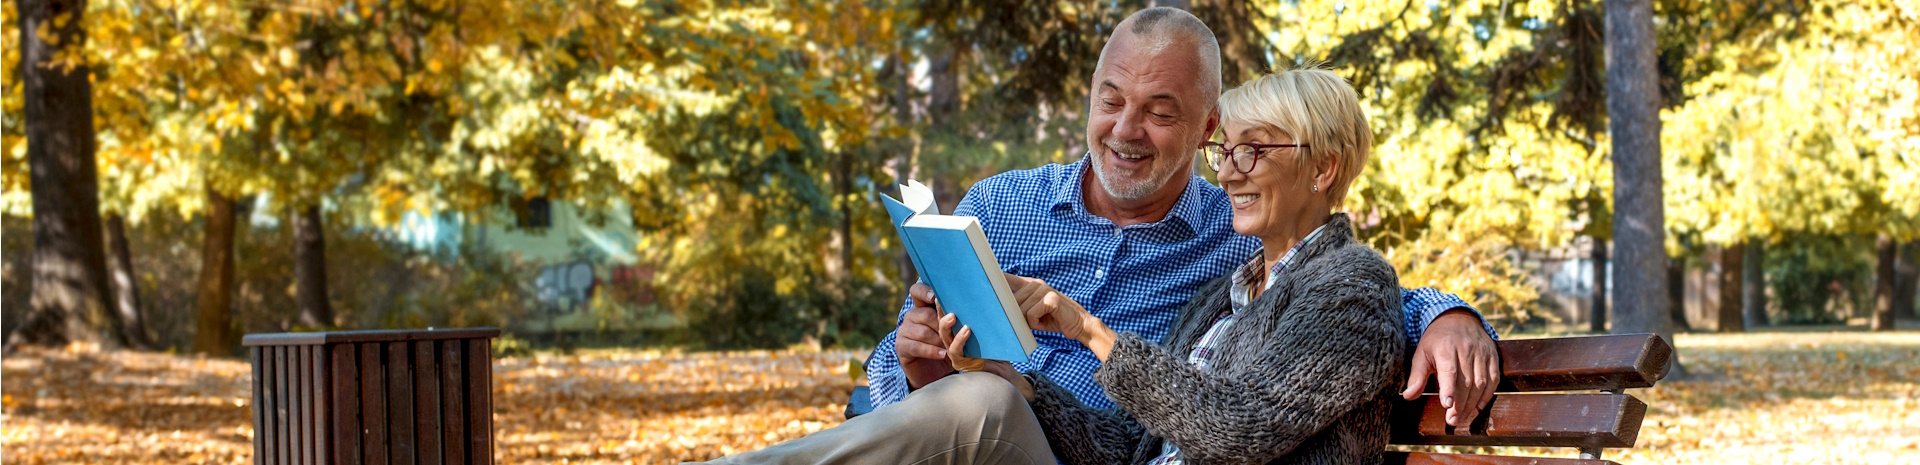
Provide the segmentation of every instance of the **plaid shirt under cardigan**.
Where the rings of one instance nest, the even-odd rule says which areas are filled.
[[[1234,233],[1231,226],[1231,209],[1227,193],[1198,176],[1191,176],[1185,190],[1164,220],[1122,227],[1086,211],[1080,185],[1090,162],[1085,156],[1079,162],[1001,173],[973,185],[952,214],[977,217],[1002,268],[1008,273],[1040,279],[1077,302],[1117,332],[1132,332],[1151,341],[1161,341],[1179,310],[1203,284],[1233,271],[1261,246],[1258,239]],[[1038,347],[1024,363],[1013,364],[1021,372],[1042,371],[1088,406],[1110,410],[1114,405],[1091,377],[1100,364],[1090,350],[1056,332],[1035,332]],[[876,409],[904,399],[910,390],[894,349],[897,331],[884,336],[866,363],[872,404]],[[1442,313],[1458,307],[1479,313],[1460,298],[1427,287],[1403,292],[1406,331],[1411,349],[1426,326]],[[902,316],[912,307],[910,297],[899,312]],[[1483,322],[1484,330],[1498,338],[1492,327]]]

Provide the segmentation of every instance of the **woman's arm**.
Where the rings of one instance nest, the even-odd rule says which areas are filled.
[[[1382,386],[1394,380],[1404,342],[1398,331],[1399,311],[1395,281],[1383,262],[1375,266],[1361,265],[1333,271],[1318,283],[1301,283],[1311,294],[1296,298],[1271,334],[1238,333],[1263,337],[1256,341],[1228,341],[1252,359],[1251,369],[1230,374],[1201,371],[1188,364],[1185,358],[1132,334],[1122,335],[1094,379],[1107,388],[1108,396],[1152,432],[1180,446],[1183,455],[1198,462],[1263,463],[1286,454],[1359,405],[1382,395]],[[1275,315],[1244,314],[1241,318],[1270,318]],[[1235,325],[1256,323],[1245,319]]]
[[[1121,409],[1097,409],[1082,404],[1070,391],[1049,379],[1044,373],[1036,371],[1026,376],[1036,393],[1030,404],[1045,433],[1054,453],[1063,463],[1075,465],[1113,464],[1124,463],[1130,459],[1144,433],[1141,425]]]

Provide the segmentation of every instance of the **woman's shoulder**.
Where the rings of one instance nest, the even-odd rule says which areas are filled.
[[[1318,259],[1311,260],[1301,269],[1303,281],[1327,284],[1338,284],[1324,282],[1354,279],[1364,280],[1371,284],[1393,284],[1389,287],[1397,289],[1397,274],[1392,265],[1377,251],[1359,242],[1347,242],[1324,252]]]

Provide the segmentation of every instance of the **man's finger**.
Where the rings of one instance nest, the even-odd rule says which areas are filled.
[[[1485,374],[1482,380],[1482,396],[1476,404],[1476,411],[1484,410],[1496,393],[1500,378],[1500,367],[1497,351],[1489,353],[1483,353],[1481,363],[1486,366]]]
[[[1469,424],[1475,415],[1472,404],[1478,401],[1479,390],[1476,384],[1479,368],[1472,344],[1458,345],[1454,352],[1455,362],[1459,370],[1454,381],[1456,385],[1454,401],[1450,407],[1449,424],[1457,427]]]
[[[1427,379],[1433,374],[1433,367],[1428,357],[1416,354],[1409,376],[1406,382],[1406,387],[1401,394],[1404,399],[1413,400],[1419,397],[1426,386]]]
[[[898,333],[898,340],[910,340],[925,343],[936,344],[941,341],[936,329],[932,327],[921,325],[902,325]]]
[[[941,346],[913,340],[900,339],[896,341],[896,352],[903,356],[910,356],[916,358],[926,359],[945,360],[946,356],[943,352]]]
[[[915,302],[916,306],[923,304],[929,304],[934,301],[935,295],[933,289],[928,285],[924,283],[915,283],[910,288],[910,296]]]
[[[1434,357],[1436,380],[1439,385],[1439,394],[1442,405],[1449,408],[1453,406],[1457,388],[1458,369],[1453,358],[1448,355]]]
[[[904,318],[905,322],[901,326],[914,325],[932,328],[937,324],[937,311],[931,306],[916,307],[908,311]]]

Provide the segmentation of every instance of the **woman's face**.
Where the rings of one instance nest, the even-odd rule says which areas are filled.
[[[1312,230],[1292,231],[1306,224],[1318,224],[1303,221],[1312,205],[1320,193],[1313,192],[1311,166],[1301,166],[1296,163],[1296,148],[1268,148],[1261,151],[1249,172],[1241,173],[1230,161],[1223,161],[1217,178],[1230,197],[1233,215],[1232,226],[1237,233],[1267,239],[1276,239],[1292,236],[1296,239]],[[1223,121],[1226,137],[1225,144],[1230,147],[1245,143],[1274,144],[1295,144],[1294,138],[1270,126],[1233,121]]]

